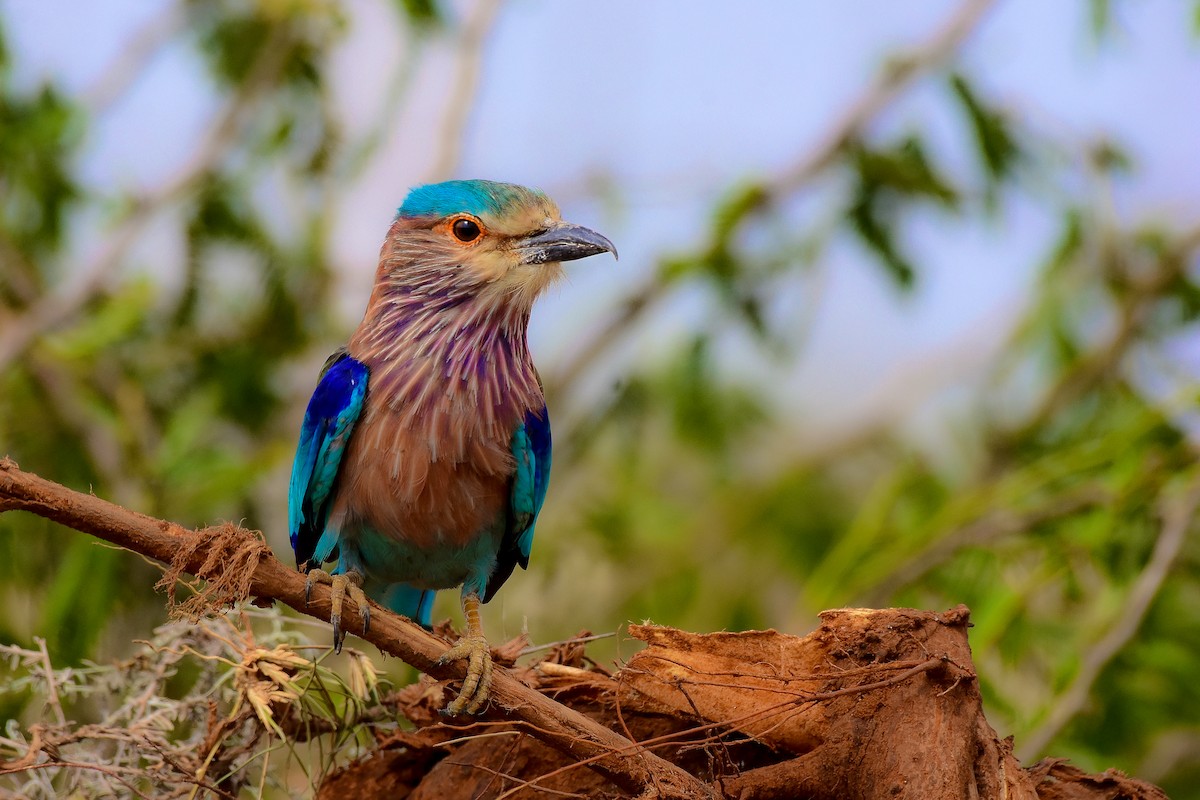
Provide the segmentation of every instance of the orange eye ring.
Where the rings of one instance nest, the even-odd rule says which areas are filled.
[[[468,245],[478,241],[484,234],[483,228],[477,219],[467,216],[461,216],[451,220],[448,225],[450,232],[458,242]]]

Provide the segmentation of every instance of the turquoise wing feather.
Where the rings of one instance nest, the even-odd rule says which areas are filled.
[[[365,402],[368,380],[368,368],[342,350],[334,353],[326,363],[317,387],[308,405],[293,466],[289,494],[289,534],[298,567],[313,568],[334,557],[332,541],[320,554],[317,549],[327,522],[332,495],[342,457]]]
[[[512,483],[506,526],[495,568],[488,580],[483,602],[488,602],[513,572],[516,565],[527,568],[534,536],[536,520],[546,497],[551,466],[552,448],[551,429],[547,410],[544,404],[539,414],[527,413],[523,423],[513,434],[511,447],[517,466]]]

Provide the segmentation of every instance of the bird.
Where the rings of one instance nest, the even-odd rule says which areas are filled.
[[[491,600],[517,567],[528,568],[536,521],[547,493],[552,456],[551,429],[542,383],[530,354],[526,331],[535,299],[564,274],[561,263],[617,250],[608,238],[588,228],[563,221],[558,206],[542,191],[514,184],[482,180],[455,180],[416,186],[407,193],[384,239],[374,282],[361,324],[325,364],[303,418],[288,494],[289,534],[298,569],[307,573],[306,602],[315,583],[331,584],[334,649],[340,651],[345,635],[341,615],[347,597],[357,606],[365,634],[371,622],[367,597],[429,629],[435,591],[460,587],[466,633],[441,657],[441,664],[464,659],[468,666],[461,689],[445,710],[447,714],[476,714],[486,708],[492,684],[492,655],[481,624],[480,605]]]

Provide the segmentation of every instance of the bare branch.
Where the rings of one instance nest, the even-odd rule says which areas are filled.
[[[107,67],[101,71],[99,78],[84,92],[83,101],[92,114],[102,114],[116,102],[142,74],[153,59],[183,26],[186,19],[182,3],[173,2],[157,12],[132,35]]]

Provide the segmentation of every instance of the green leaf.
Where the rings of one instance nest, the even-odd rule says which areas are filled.
[[[149,278],[143,277],[129,281],[110,296],[99,303],[94,313],[81,317],[75,326],[48,339],[47,343],[55,355],[63,359],[79,361],[93,358],[128,339],[143,327],[156,295],[156,288]]]
[[[132,586],[126,579],[131,555],[101,546],[93,539],[73,533],[65,557],[58,563],[44,603],[38,629],[46,633],[48,641],[59,658],[74,664],[87,656],[104,628],[123,587]]]
[[[993,183],[998,182],[1010,174],[1021,153],[1008,120],[1003,113],[987,108],[972,88],[964,76],[956,73],[950,79],[953,92],[961,104],[968,117],[980,156],[988,177]]]
[[[1100,39],[1109,32],[1112,22],[1112,0],[1088,0],[1089,12],[1089,20],[1092,34],[1095,38]]]
[[[1104,138],[1093,146],[1090,153],[1091,161],[1101,170],[1112,173],[1129,173],[1133,168],[1133,159],[1120,145],[1108,138]]]
[[[671,402],[676,433],[678,438],[714,455],[727,452],[737,438],[745,435],[765,417],[757,399],[750,393],[733,386],[724,386],[714,371],[708,336],[698,336],[683,355],[674,361],[675,367],[666,377],[664,389]]]
[[[409,22],[418,27],[429,27],[439,24],[442,20],[442,14],[437,0],[393,0],[395,7]]]
[[[915,136],[907,136],[897,144],[883,148],[873,149],[860,142],[851,147],[852,162],[857,172],[860,185],[870,192],[887,192],[900,197],[932,200],[948,207],[955,207],[958,203],[958,193],[948,180],[935,169],[928,156],[921,140]]]
[[[912,288],[917,271],[898,245],[897,231],[902,213],[914,205],[913,201],[931,201],[946,208],[957,208],[960,194],[932,164],[920,139],[910,136],[889,147],[869,148],[860,141],[850,146],[849,155],[857,180],[854,197],[846,212],[847,221],[862,242],[876,255],[900,288]]]
[[[883,218],[878,206],[879,198],[878,192],[863,186],[860,190],[855,202],[848,211],[852,228],[866,246],[877,255],[899,287],[906,289],[911,288],[915,281],[915,270],[909,261],[902,254],[895,240],[895,234],[890,221]]]
[[[61,243],[66,226],[66,216],[80,196],[80,190],[72,173],[72,159],[81,139],[81,119],[70,102],[53,87],[45,85],[29,96],[12,93],[5,87],[0,90],[0,163],[3,167],[3,190],[0,194],[0,233],[34,261],[54,251]]]
[[[1083,244],[1083,215],[1078,208],[1067,208],[1063,214],[1061,232],[1045,261],[1042,271],[1044,281],[1059,279],[1079,253]]]
[[[7,90],[7,85],[11,63],[11,58],[7,43],[7,38],[4,31],[2,23],[0,23],[0,84],[3,84],[2,89]]]

